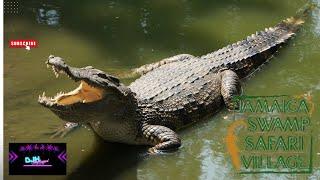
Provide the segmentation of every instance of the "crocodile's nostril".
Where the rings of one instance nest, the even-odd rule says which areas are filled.
[[[50,55],[49,58],[50,59],[54,58],[54,55]]]

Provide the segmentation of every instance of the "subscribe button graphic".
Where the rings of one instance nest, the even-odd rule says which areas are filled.
[[[9,43],[9,48],[25,48],[29,50],[32,48],[34,48],[38,47],[38,43],[37,40],[33,40],[29,39],[30,40],[24,40],[20,39],[18,40],[10,40]]]
[[[9,175],[65,175],[66,173],[67,154],[66,147],[66,143],[9,143],[9,155],[8,159],[9,163]]]

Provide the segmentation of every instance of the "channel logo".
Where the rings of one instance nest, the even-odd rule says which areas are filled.
[[[9,175],[65,175],[66,173],[67,154],[66,147],[66,143],[9,143]]]

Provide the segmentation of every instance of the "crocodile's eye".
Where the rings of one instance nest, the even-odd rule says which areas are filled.
[[[103,79],[109,80],[110,81],[117,85],[119,85],[120,81],[119,79],[113,76],[109,75],[106,74],[102,72],[102,73],[98,72],[97,75],[97,76]]]

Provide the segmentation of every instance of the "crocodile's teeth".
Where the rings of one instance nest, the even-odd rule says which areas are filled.
[[[56,70],[54,66],[51,66],[53,72],[56,72]]]
[[[49,63],[48,65],[47,63],[46,65],[49,70],[50,66]]]
[[[45,92],[43,92],[42,97],[45,97]]]
[[[55,72],[56,79],[57,78],[59,77],[59,73]]]

